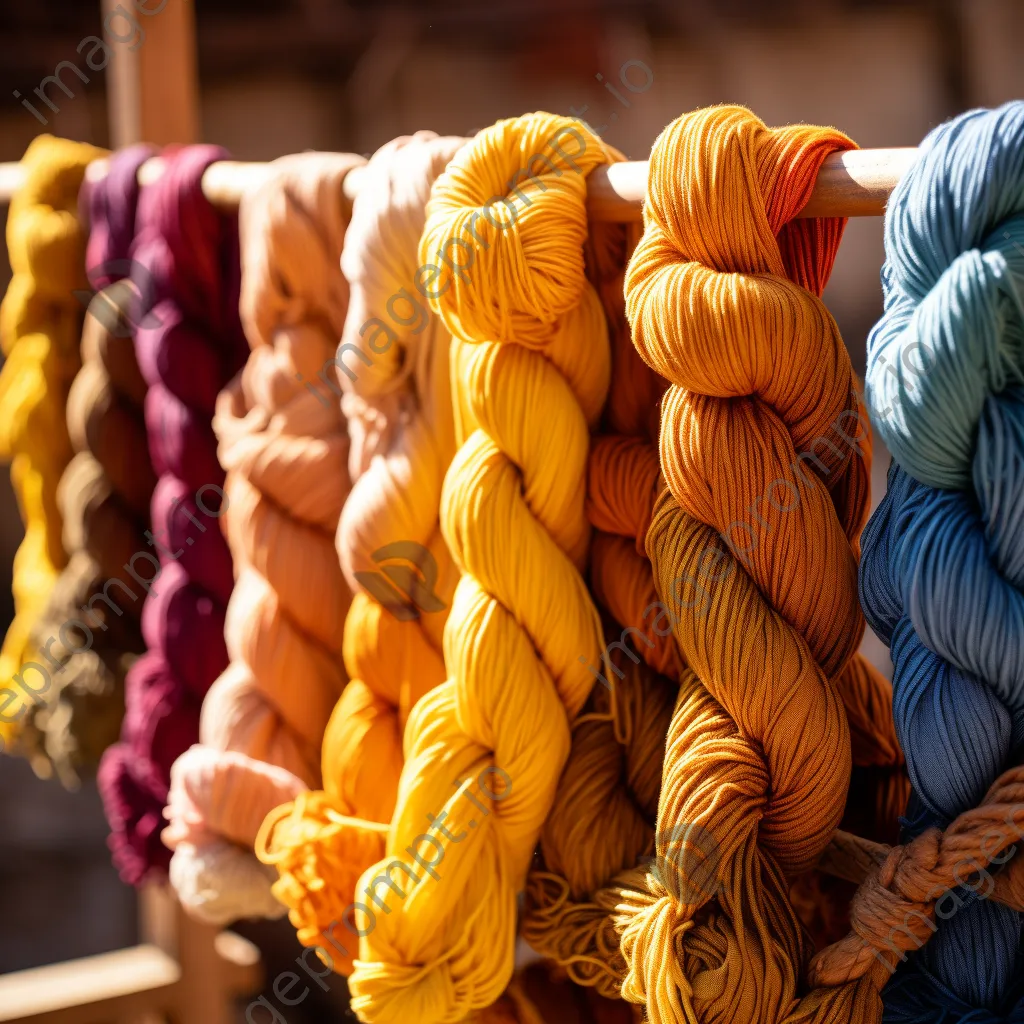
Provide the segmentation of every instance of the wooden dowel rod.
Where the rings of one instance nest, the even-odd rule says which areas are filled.
[[[825,160],[810,199],[798,217],[843,216],[847,217],[876,216],[883,214],[888,197],[915,158],[916,148],[857,150],[834,154]],[[588,179],[588,207],[593,218],[600,221],[627,222],[639,220],[647,185],[647,161],[632,161],[595,169]],[[267,164],[225,161],[212,164],[203,177],[203,191],[214,205],[227,209],[236,208],[243,193],[258,186],[265,179]],[[21,179],[20,164],[0,164],[0,202],[7,201]],[[162,172],[163,160],[154,157],[140,168],[140,183],[153,182]],[[358,168],[346,176],[345,194],[352,198],[357,194],[360,173]],[[89,178],[103,177],[106,161],[98,161],[89,167]]]
[[[8,204],[12,196],[21,187],[24,177],[21,164],[17,162],[13,163],[0,163],[0,202]]]
[[[798,216],[804,218],[831,216],[857,217],[883,215],[889,197],[902,177],[909,169],[916,158],[917,148],[910,147],[891,149],[855,150],[834,154],[826,159],[819,173],[810,199]]]

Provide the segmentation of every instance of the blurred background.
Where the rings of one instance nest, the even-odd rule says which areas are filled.
[[[662,126],[687,109],[722,101],[745,103],[769,124],[807,122],[836,125],[865,147],[913,146],[938,122],[965,109],[1024,96],[1024,0],[757,0],[520,0],[513,4],[436,0],[407,4],[353,0],[195,0],[202,141],[225,145],[238,160],[263,160],[306,149],[370,152],[397,135],[428,127],[440,133],[468,134],[500,118],[538,109],[580,116],[632,159],[644,159]],[[110,867],[100,800],[88,782],[74,794],[35,778],[25,761],[0,758],[0,973],[122,947],[136,941],[136,898]],[[77,47],[86,36],[103,34],[100,0],[2,0],[0,15],[0,161],[18,160],[32,137],[44,131],[109,147],[105,71],[90,71]],[[882,221],[875,218],[851,221],[826,296],[860,373],[864,369],[865,336],[881,310]],[[10,567],[22,530],[5,470],[0,475],[0,627],[11,619]],[[55,111],[36,101],[46,125],[20,103],[63,61],[72,61],[90,79],[87,83],[66,66],[61,78],[73,95],[49,88]],[[255,936],[267,951],[289,939],[287,925]],[[887,456],[876,458],[876,500],[883,491]],[[639,93],[622,87],[622,73],[643,86],[646,66],[651,84]],[[7,286],[6,249],[0,248],[0,289]],[[867,643],[881,664],[886,653],[870,637]]]

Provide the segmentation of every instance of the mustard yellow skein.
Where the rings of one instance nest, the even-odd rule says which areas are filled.
[[[419,701],[409,719],[405,736],[406,759],[384,861],[362,874],[353,915],[364,933],[350,983],[353,1008],[362,1021],[429,1024],[457,1021],[497,1000],[513,972],[516,901],[570,749],[570,726],[595,681],[580,656],[595,662],[603,648],[600,620],[583,577],[590,537],[584,506],[589,433],[600,415],[611,371],[607,327],[599,298],[585,277],[583,247],[587,238],[586,175],[617,157],[580,123],[541,113],[498,122],[461,149],[433,187],[420,247],[421,264],[431,264],[430,303],[453,333],[453,398],[461,447],[446,477],[441,504],[441,529],[462,575],[443,637],[448,680]]]
[[[0,652],[0,681],[6,685],[28,660],[47,666],[28,639],[36,619],[45,609],[53,584],[67,560],[62,544],[62,521],[57,501],[57,485],[73,453],[64,417],[69,388],[82,362],[78,351],[85,308],[74,292],[88,287],[85,270],[85,234],[78,216],[78,195],[87,164],[105,154],[93,146],[42,135],[33,140],[21,161],[26,180],[10,202],[6,239],[13,276],[0,308],[0,339],[6,358],[0,377],[0,458],[11,461],[11,476],[25,526],[25,536],[14,559],[13,590],[16,613]],[[0,739],[6,743],[17,732],[17,723],[0,722]]]

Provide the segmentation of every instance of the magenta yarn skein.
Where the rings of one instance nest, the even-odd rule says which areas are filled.
[[[207,689],[229,662],[224,640],[224,616],[233,581],[230,555],[219,524],[224,476],[216,457],[217,442],[211,426],[217,394],[242,366],[248,351],[238,310],[240,280],[237,217],[217,211],[202,194],[201,179],[208,164],[228,157],[224,149],[195,145],[165,154],[166,169],[158,181],[142,190],[135,244],[132,249],[133,277],[150,308],[139,311],[135,341],[138,363],[148,386],[145,413],[150,453],[158,479],[151,506],[151,547],[132,558],[139,585],[146,593],[141,625],[148,652],[133,666],[126,681],[126,712],[119,743],[107,750],[100,768],[99,784],[112,834],[108,840],[115,863],[124,881],[137,885],[151,875],[165,873],[171,853],[160,840],[172,761],[198,739],[199,709]]]

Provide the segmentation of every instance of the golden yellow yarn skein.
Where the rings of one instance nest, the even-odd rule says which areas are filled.
[[[445,479],[441,508],[442,531],[462,574],[443,639],[449,680],[421,699],[410,716],[405,735],[406,759],[384,861],[362,874],[352,915],[363,934],[350,985],[353,1009],[363,1021],[430,1024],[457,1021],[496,1000],[512,975],[517,899],[570,748],[570,727],[595,681],[582,659],[595,663],[604,648],[600,620],[584,580],[590,532],[584,507],[589,434],[600,414],[610,377],[609,337],[600,299],[585,277],[583,247],[587,237],[586,174],[619,157],[579,122],[541,112],[496,123],[462,148],[433,187],[420,247],[432,305],[453,333],[453,396],[460,449]]]
[[[78,195],[87,164],[103,155],[103,151],[89,145],[42,135],[33,140],[22,159],[26,182],[12,198],[8,214],[7,243],[13,277],[0,308],[0,341],[7,359],[0,374],[0,458],[11,461],[11,476],[25,526],[25,537],[15,557],[13,585],[16,613],[0,653],[0,680],[6,685],[33,662],[33,675],[25,685],[42,693],[49,687],[35,666],[48,675],[50,669],[28,639],[36,619],[44,610],[55,580],[67,560],[62,544],[62,521],[57,501],[57,486],[72,453],[65,417],[68,390],[81,364],[79,348],[84,309],[74,291],[88,287],[85,270],[85,235],[78,216]],[[0,724],[0,740],[8,742],[17,729],[18,709],[25,705],[6,697],[5,714]],[[31,694],[8,690],[28,703]]]

